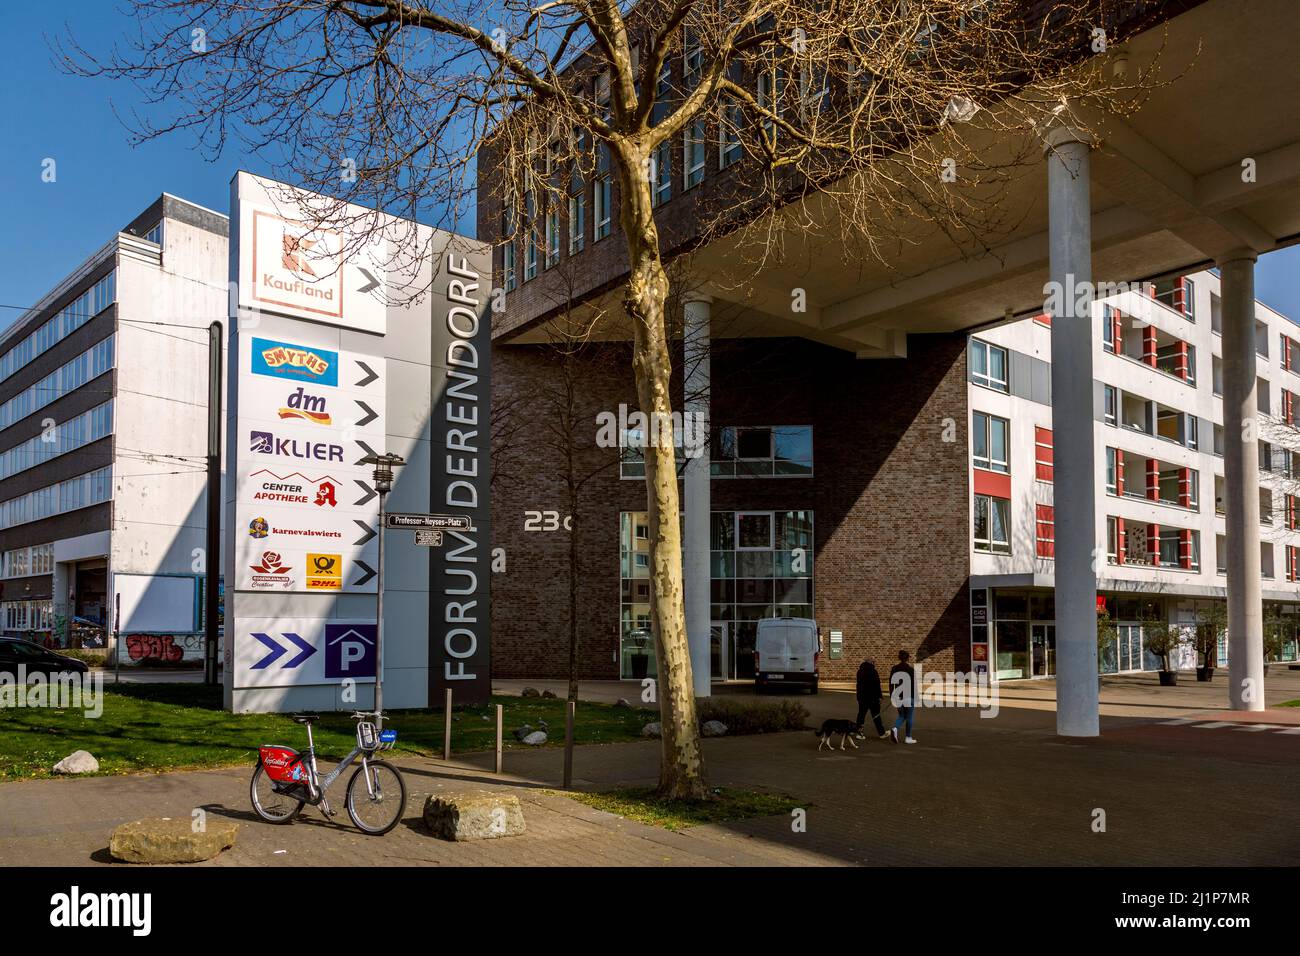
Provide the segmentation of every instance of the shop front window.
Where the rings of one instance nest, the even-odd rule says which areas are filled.
[[[813,617],[814,595],[813,565],[814,533],[812,511],[712,512],[710,546],[713,679],[745,679],[753,677],[753,655],[758,620],[770,617]],[[628,512],[621,515],[621,626],[620,675],[624,680],[656,676],[650,613],[648,523],[644,512]]]

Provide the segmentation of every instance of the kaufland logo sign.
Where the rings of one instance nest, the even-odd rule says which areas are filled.
[[[338,383],[338,354],[334,351],[306,347],[290,343],[254,337],[251,352],[251,369],[253,374],[291,380],[306,381],[316,385],[335,387]]]
[[[255,210],[253,226],[253,297],[260,302],[334,318],[342,316],[343,294],[341,259],[342,244],[339,233],[285,220],[260,210]]]

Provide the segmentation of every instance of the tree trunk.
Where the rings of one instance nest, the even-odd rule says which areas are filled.
[[[644,156],[624,143],[620,166],[620,219],[628,243],[630,270],[626,306],[634,328],[634,369],[640,409],[646,416],[650,436],[658,435],[659,441],[647,443],[644,451],[650,550],[651,616],[658,661],[657,694],[661,710],[662,754],[659,795],[672,799],[703,799],[707,796],[699,740],[691,665],[685,624],[678,479],[671,423],[671,355],[666,331],[665,306],[670,284],[661,259]]]

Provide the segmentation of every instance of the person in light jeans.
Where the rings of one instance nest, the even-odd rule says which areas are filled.
[[[913,714],[918,697],[917,693],[915,673],[909,662],[910,656],[907,650],[900,649],[898,653],[899,662],[891,668],[890,679],[891,701],[897,709],[897,717],[891,732],[891,737],[894,743],[899,743],[899,728],[905,728],[904,743],[915,744],[916,740],[912,737]]]

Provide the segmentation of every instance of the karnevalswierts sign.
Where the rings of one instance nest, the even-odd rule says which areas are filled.
[[[490,379],[490,318],[485,306],[490,290],[472,260],[449,248],[439,263],[432,314],[433,383],[431,509],[470,518],[470,528],[444,528],[442,547],[430,565],[430,701],[442,700],[444,688],[452,687],[457,703],[486,702],[490,695]]]

